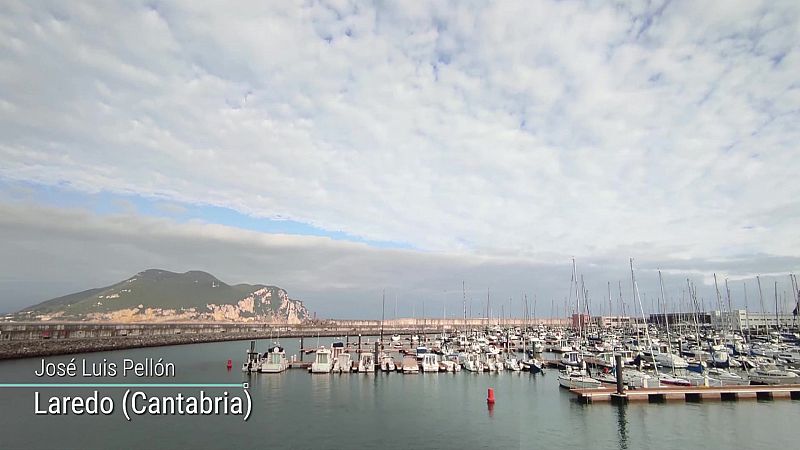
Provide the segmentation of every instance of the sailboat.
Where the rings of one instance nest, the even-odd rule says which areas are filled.
[[[589,376],[585,369],[573,369],[568,366],[565,370],[560,372],[558,377],[559,385],[564,388],[571,389],[599,388],[602,387],[601,382]]]

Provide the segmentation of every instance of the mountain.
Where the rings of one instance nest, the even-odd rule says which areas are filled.
[[[156,321],[272,321],[284,323],[299,323],[309,318],[309,313],[301,301],[290,299],[284,289],[275,286],[242,284],[228,285],[210,274],[202,271],[193,271],[178,273],[150,268],[114,285],[83,291],[52,299],[27,308],[16,314],[21,318],[48,320],[81,320],[127,322]]]

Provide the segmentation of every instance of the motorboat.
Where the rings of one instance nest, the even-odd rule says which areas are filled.
[[[364,352],[359,355],[358,370],[359,373],[373,373],[375,370],[375,365],[374,354],[371,352]]]
[[[533,358],[531,359],[525,360],[521,362],[522,370],[530,372],[534,374],[542,372],[543,367],[542,363],[538,360]]]
[[[573,367],[581,367],[583,363],[583,359],[578,351],[568,351],[563,353],[561,360],[562,364]]]
[[[269,349],[264,356],[259,367],[259,372],[264,373],[280,373],[284,371],[288,368],[288,361],[284,349],[277,345]]]
[[[468,352],[461,355],[461,362],[464,369],[471,372],[480,372],[484,371],[483,363],[480,359],[479,354],[472,352]]]
[[[423,372],[439,372],[439,355],[432,353],[426,353],[422,355],[421,365]]]
[[[333,367],[333,363],[331,355],[331,350],[322,346],[316,350],[315,355],[315,359],[310,368],[311,373],[330,373]]]
[[[382,351],[379,355],[380,366],[382,371],[387,372],[395,372],[396,368],[393,357],[383,352]]]
[[[416,358],[412,355],[404,355],[402,362],[402,370],[404,374],[415,374],[419,372],[419,366]]]
[[[515,371],[521,371],[521,365],[517,359],[516,357],[510,357],[505,360],[504,364],[506,369],[508,370]]]
[[[333,371],[340,373],[348,373],[352,371],[352,358],[351,353],[343,352],[338,354],[337,358],[334,360],[334,364]]]

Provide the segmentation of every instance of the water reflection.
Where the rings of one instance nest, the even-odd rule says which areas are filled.
[[[626,412],[627,408],[624,404],[616,405],[617,411],[617,423],[618,427],[619,447],[620,449],[625,450],[628,448],[628,440],[627,421]]]

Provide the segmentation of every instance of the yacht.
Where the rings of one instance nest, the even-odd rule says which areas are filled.
[[[264,356],[259,367],[259,372],[264,373],[280,373],[284,371],[288,368],[288,361],[284,349],[277,345],[269,350]]]
[[[623,383],[628,386],[636,388],[658,387],[659,383],[657,379],[649,374],[648,373],[633,369],[624,369],[622,373],[623,375]]]
[[[793,384],[800,384],[800,376],[796,373],[780,369],[780,368],[773,364],[759,366],[749,372],[749,376],[751,384],[770,385]]]
[[[658,352],[654,355],[656,363],[660,366],[672,369],[686,369],[688,366],[688,362],[683,358],[679,356],[672,353],[666,352]]]
[[[340,373],[348,373],[352,371],[352,357],[350,353],[343,352],[339,353],[334,361],[333,371]]]
[[[741,376],[736,373],[726,370],[719,368],[712,368],[707,371],[709,376],[719,380],[722,386],[739,385],[750,385],[750,379]]]
[[[668,373],[661,373],[658,378],[661,383],[665,385],[676,386],[691,386],[690,381],[684,378],[678,377]]]
[[[423,373],[424,372],[439,372],[439,358],[437,354],[431,353],[423,353],[421,363]]]
[[[375,371],[375,362],[373,353],[369,352],[364,352],[360,354],[358,365],[358,373],[371,373]]]
[[[416,358],[412,355],[405,355],[402,361],[402,370],[404,374],[415,374],[419,372],[419,367]]]
[[[566,371],[561,371],[558,377],[559,385],[564,388],[571,389],[599,388],[602,386],[601,382],[593,378],[589,377],[587,372],[582,369],[577,370],[567,367]]]
[[[562,364],[568,366],[577,367],[581,367],[583,361],[578,351],[568,351],[563,353],[561,360]]]
[[[471,352],[463,353],[461,357],[462,364],[465,370],[472,372],[482,372],[484,369],[483,364],[479,357],[477,353]]]
[[[380,366],[382,371],[387,372],[395,372],[396,368],[393,357],[389,355],[382,351],[379,355]]]
[[[330,373],[332,370],[333,364],[331,356],[331,350],[327,349],[323,346],[316,350],[315,356],[315,360],[312,364],[310,369],[311,373]]]
[[[521,362],[522,370],[530,372],[534,374],[542,372],[543,366],[541,362],[534,358],[526,360]]]
[[[519,362],[516,357],[510,357],[506,359],[504,363],[507,370],[516,371],[521,371],[521,365]]]

